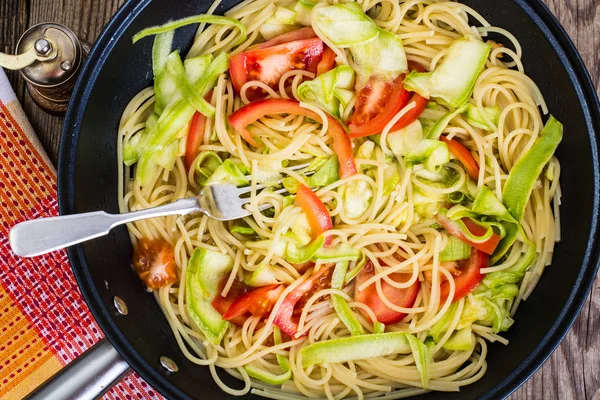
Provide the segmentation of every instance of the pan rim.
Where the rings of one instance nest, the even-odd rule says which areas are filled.
[[[105,61],[115,44],[115,40],[152,0],[127,0],[112,18],[98,38],[83,67],[75,87],[64,123],[59,153],[58,174],[58,193],[59,211],[61,215],[73,213],[75,209],[74,192],[74,168],[79,130],[94,83]],[[514,371],[481,397],[487,399],[507,397],[529,379],[544,363],[555,350],[569,330],[577,317],[590,291],[599,268],[600,250],[597,237],[600,214],[600,161],[598,155],[598,144],[594,135],[589,135],[593,163],[594,189],[592,219],[585,255],[577,278],[567,302],[544,338]],[[541,0],[512,0],[521,7],[554,46],[556,53],[561,59],[575,89],[578,93],[588,131],[600,131],[600,102],[589,73],[576,47],[560,23]],[[138,374],[165,397],[191,399],[143,359],[131,345],[114,322],[111,314],[103,304],[87,269],[82,247],[78,245],[67,250],[72,269],[81,292],[95,319],[113,346]]]

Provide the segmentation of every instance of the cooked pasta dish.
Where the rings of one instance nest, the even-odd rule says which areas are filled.
[[[381,1],[245,0],[221,16],[215,14],[219,0],[206,13],[143,30],[132,39],[152,45],[153,84],[135,96],[124,111],[119,128],[120,207],[122,212],[144,209],[199,195],[208,184],[248,187],[247,217],[220,222],[200,213],[138,221],[127,225],[134,248],[133,268],[157,300],[185,357],[202,368],[208,368],[217,384],[229,395],[254,394],[273,399],[320,398],[402,398],[430,391],[457,391],[485,375],[488,342],[508,343],[502,335],[518,319],[517,308],[531,294],[552,258],[555,243],[560,240],[560,165],[554,154],[562,138],[563,126],[550,115],[537,85],[527,76],[518,39],[501,27],[493,27],[476,11],[458,2],[430,0],[389,0]],[[172,46],[178,28],[196,24],[198,29],[187,55]],[[225,373],[240,379],[233,387],[221,380]]]

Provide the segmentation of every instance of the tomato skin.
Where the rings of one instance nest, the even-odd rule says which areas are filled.
[[[256,46],[256,49],[262,49],[272,47],[281,44],[301,40],[316,38],[318,37],[314,31],[311,27],[305,27],[298,30],[288,32],[271,39]]]
[[[404,75],[400,75],[396,80],[392,82],[373,76],[365,87],[358,89],[357,94],[356,108],[350,122],[350,138],[357,138],[380,133],[396,114],[412,102],[415,102],[415,106],[404,114],[392,127],[389,132],[397,131],[409,125],[419,117],[429,101],[416,93],[411,94],[403,86]],[[424,72],[425,70],[420,64],[411,61],[408,65],[410,70]]]
[[[145,283],[148,289],[158,289],[177,282],[177,272],[173,248],[167,241],[160,239],[149,240],[151,239],[142,238],[138,242],[135,248],[132,263],[135,271],[143,282]]]
[[[384,324],[393,324],[403,319],[407,314],[398,312],[387,307],[380,298],[377,291],[376,283],[371,284],[363,290],[358,289],[364,282],[373,277],[375,273],[372,261],[368,261],[356,278],[355,287],[355,300],[363,303],[370,307],[378,321]],[[399,289],[392,286],[382,279],[381,284],[382,291],[388,300],[399,307],[409,308],[413,306],[417,297],[420,287],[420,283],[417,279],[414,284],[407,288]],[[399,283],[409,281],[411,274],[397,273],[389,274],[389,278]]]
[[[229,71],[233,86],[237,93],[239,93],[243,85],[247,80],[247,71],[246,64],[245,53],[240,53],[235,55],[230,58],[230,66]]]
[[[458,141],[455,139],[449,139],[445,136],[441,136],[440,140],[447,144],[450,151],[463,165],[467,171],[470,177],[476,180],[479,178],[479,166],[469,150]]]
[[[329,211],[323,203],[313,191],[303,184],[300,184],[295,199],[295,204],[303,210],[307,217],[311,230],[314,239],[333,227]],[[330,245],[331,238],[327,237],[325,241],[325,245]]]
[[[205,126],[207,121],[207,117],[197,111],[196,111],[191,121],[186,143],[185,165],[188,171],[192,166],[193,162],[200,152],[199,148],[202,143]],[[210,103],[213,93],[212,89],[204,98]]]
[[[221,296],[221,293],[224,287],[227,282],[227,278],[224,278],[220,283],[218,293],[212,301],[211,303],[212,307],[222,315],[224,315],[233,303],[239,298],[245,295],[248,291],[248,287],[244,283],[237,280],[234,280],[228,292],[226,297]],[[236,326],[242,327],[248,317],[242,315],[241,316],[233,317],[228,320]]]
[[[223,315],[223,320],[231,320],[237,317],[243,316],[249,312],[254,316],[263,317],[269,313],[270,313],[274,305],[285,288],[281,285],[273,285],[257,288],[237,298],[229,307]]]
[[[325,270],[326,272],[322,274],[314,281],[312,286],[309,291],[305,292],[303,296],[299,299],[294,308],[293,316],[299,318],[306,304],[311,297],[316,293],[321,290],[326,289],[331,287],[331,282],[333,271],[334,271],[335,263],[322,263],[320,269],[321,270]]]
[[[321,62],[317,66],[317,76],[321,75],[331,70],[335,67],[335,61],[336,55],[333,50],[326,46],[324,50],[323,56]]]
[[[294,317],[295,305],[312,290],[315,285],[319,284],[320,281],[332,273],[332,268],[322,266],[322,268],[288,294],[278,310],[274,323],[276,325],[285,333],[292,338],[297,338],[296,334],[298,330],[298,323]]]
[[[462,273],[458,268],[458,262],[462,263],[464,260],[458,261],[441,261],[439,266],[443,266],[453,277],[457,277]],[[433,274],[432,270],[428,270],[423,272],[425,280],[431,283],[433,279]],[[446,281],[446,276],[438,272],[438,275],[442,282]]]
[[[199,154],[199,148],[202,142],[204,130],[207,119],[204,115],[197,111],[192,118],[188,135],[186,141],[186,145],[185,164],[188,171],[192,166],[193,162]]]
[[[483,280],[484,276],[480,271],[481,268],[486,268],[489,264],[489,255],[475,248],[472,248],[470,258],[466,260],[468,264],[460,268],[460,261],[459,263],[459,267],[462,271],[458,276],[454,278],[455,288],[454,296],[452,302],[454,302],[466,296]],[[440,286],[441,294],[441,301],[442,303],[448,298],[450,285],[447,281]]]
[[[389,132],[397,131],[404,128],[409,125],[413,122],[418,119],[425,109],[428,103],[428,99],[421,96],[416,93],[414,93],[411,98],[407,103],[407,105],[415,101],[415,106],[400,118],[394,125]]]
[[[404,75],[402,75],[392,82],[386,81],[381,78],[375,77],[371,77],[368,84],[359,90],[356,95],[356,107],[351,119],[349,127],[351,138],[357,138],[379,133],[381,133],[390,120],[401,110],[405,107],[411,94],[403,88]]]
[[[239,94],[243,85],[248,81],[259,80],[274,89],[278,88],[281,76],[289,71],[299,69],[316,73],[318,64],[322,61],[325,46],[320,38],[311,38],[273,45],[268,47],[252,49],[232,56],[230,60],[230,73],[233,85]],[[249,100],[254,101],[265,97],[266,93],[262,89],[256,88],[249,88],[246,93]]]
[[[302,107],[297,100],[287,99],[264,99],[246,105],[229,116],[229,123],[249,144],[255,147],[259,146],[246,127],[261,118],[267,115],[282,114],[292,114],[301,115],[319,122],[322,118],[312,111]],[[346,178],[357,173],[352,151],[352,144],[344,128],[339,121],[327,114],[328,130],[333,139],[333,148],[338,158],[340,165],[340,178]]]
[[[497,246],[502,239],[500,235],[493,233],[489,240],[486,242],[477,246],[473,246],[490,255],[494,252]],[[482,236],[486,233],[486,229],[473,221],[469,218],[464,218],[463,222],[469,231],[474,235],[478,236]]]
[[[489,255],[493,254],[496,248],[501,240],[501,236],[495,233],[492,233],[491,237],[486,241],[482,243],[477,243],[473,242],[466,237],[455,222],[445,216],[438,213],[435,220],[451,234],[472,247],[480,250]],[[483,236],[487,230],[483,227],[471,220],[471,218],[466,217],[461,219],[470,233],[476,236]]]
[[[410,103],[415,102],[415,106],[400,118],[394,125],[390,131],[397,131],[409,125],[413,122],[418,119],[426,107],[428,103],[428,99],[423,97],[416,93],[415,92],[407,103],[407,105],[412,104]],[[424,72],[425,68],[420,64],[416,62],[409,61],[408,66],[409,70],[413,71]]]

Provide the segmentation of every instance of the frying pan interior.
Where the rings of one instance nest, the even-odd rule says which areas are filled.
[[[539,1],[505,0],[500,7],[496,0],[465,0],[493,24],[507,29],[517,37],[524,49],[523,62],[527,72],[539,86],[551,111],[565,126],[564,140],[556,153],[562,164],[562,241],[556,247],[553,264],[547,268],[532,296],[520,306],[514,326],[505,334],[510,345],[493,344],[489,345],[488,370],[482,379],[458,393],[433,393],[425,395],[421,399],[459,399],[494,398],[507,395],[525,380],[545,359],[569,327],[586,295],[594,276],[597,257],[594,238],[598,213],[598,163],[594,129],[598,128],[598,104],[591,84],[580,59],[566,36]],[[59,169],[59,194],[61,214],[102,210],[118,213],[117,196],[116,136],[121,113],[131,98],[140,90],[151,85],[151,38],[132,46],[131,37],[142,28],[206,11],[210,1],[173,0],[131,1],[126,3],[101,36],[88,60],[73,97],[64,130]],[[130,267],[131,249],[125,228],[119,228],[107,236],[70,249],[69,254],[77,280],[91,310],[111,342],[136,371],[168,398],[228,398],[213,381],[207,368],[193,364],[182,355],[168,325],[152,295],[148,294]],[[195,26],[177,30],[175,45],[185,54],[193,38]],[[168,356],[179,365],[179,372],[169,375],[159,364],[160,356]],[[112,307],[115,294],[124,299],[129,308],[129,316],[120,316]],[[221,13],[234,5],[237,1],[225,0],[216,13]],[[239,387],[240,383],[222,372],[222,379]]]

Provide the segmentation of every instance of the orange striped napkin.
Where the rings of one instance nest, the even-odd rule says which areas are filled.
[[[18,257],[11,251],[8,240],[9,229],[15,224],[24,220],[57,215],[56,172],[36,137],[2,69],[0,69],[0,400],[20,400],[51,376],[104,336],[84,302],[73,276],[65,251],[61,250],[44,256],[26,259]],[[131,374],[109,391],[104,397],[108,399],[139,399],[162,398],[136,374]]]

